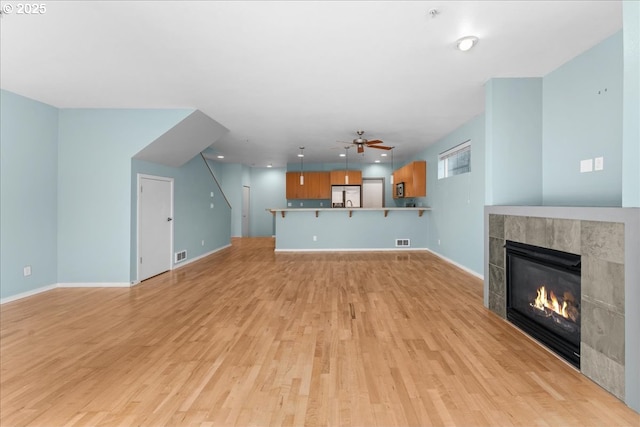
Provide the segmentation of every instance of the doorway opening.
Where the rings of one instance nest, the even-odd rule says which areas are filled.
[[[362,183],[362,208],[381,208],[385,206],[384,189],[384,178],[363,178]]]
[[[242,205],[242,212],[241,237],[250,237],[250,186],[243,186]]]
[[[173,178],[138,174],[137,191],[137,276],[139,282],[172,269],[173,235]]]

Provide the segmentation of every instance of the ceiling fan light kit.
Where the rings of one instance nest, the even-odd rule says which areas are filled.
[[[363,153],[365,147],[369,148],[373,148],[385,150],[391,150],[391,147],[376,144],[381,144],[384,142],[381,140],[368,140],[362,136],[365,132],[363,130],[359,130],[355,132],[359,136],[352,141],[352,145],[356,145],[357,149],[357,153]]]

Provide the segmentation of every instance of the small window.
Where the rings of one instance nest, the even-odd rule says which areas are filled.
[[[471,141],[467,139],[467,141],[439,154],[438,159],[438,179],[446,178],[452,176],[470,172],[471,158]]]

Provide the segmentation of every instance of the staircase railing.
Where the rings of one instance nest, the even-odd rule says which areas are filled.
[[[225,194],[216,177],[213,171],[208,163],[206,158],[205,157],[201,152],[200,155],[208,169],[215,182],[221,193],[225,201],[230,209],[232,208]]]

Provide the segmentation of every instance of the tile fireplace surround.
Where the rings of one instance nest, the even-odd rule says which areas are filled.
[[[582,256],[581,373],[586,376],[623,401],[636,411],[640,412],[640,208],[557,207],[535,206],[485,206],[485,244],[484,305],[506,320],[506,284],[504,243],[508,240],[577,254]]]

